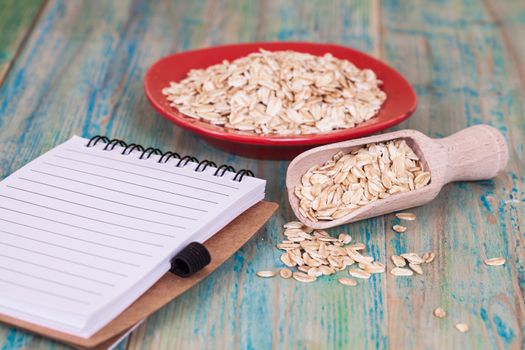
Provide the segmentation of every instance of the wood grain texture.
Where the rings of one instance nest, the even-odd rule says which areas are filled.
[[[0,84],[8,71],[14,58],[15,58],[24,40],[31,31],[31,27],[37,17],[38,12],[45,0],[1,0],[0,5]]]
[[[398,128],[408,127],[427,132],[431,137],[440,137],[476,123],[487,123],[496,127],[506,136],[510,149],[510,160],[506,174],[490,181],[451,184],[444,188],[435,201],[417,210],[419,220],[409,226],[408,235],[400,236],[389,230],[386,238],[388,255],[409,251],[434,250],[438,255],[424,277],[408,280],[388,278],[388,331],[392,348],[407,346],[420,348],[489,349],[520,349],[524,348],[524,292],[525,288],[523,219],[524,215],[524,172],[523,145],[525,139],[524,90],[518,72],[521,68],[512,57],[512,48],[505,44],[504,22],[514,23],[515,34],[525,32],[525,9],[520,1],[501,2],[502,7],[508,6],[515,12],[496,18],[488,7],[495,2],[394,2],[386,1],[382,9],[383,57],[395,66],[413,83],[419,98],[418,113]],[[500,270],[484,267],[483,258],[504,255],[510,262]],[[432,309],[440,305],[450,313],[444,321],[430,317]],[[469,324],[471,330],[463,335],[452,328],[457,321]],[[388,220],[389,227],[397,221],[391,215]],[[411,337],[412,331],[422,336]],[[415,4],[419,11],[412,11]]]
[[[525,133],[525,88],[524,73],[525,41],[516,39],[525,36],[525,9],[521,0],[500,2],[488,1],[290,1],[191,1],[131,0],[109,1],[49,0],[0,88],[0,174],[4,176],[75,133],[85,136],[101,133],[120,138],[255,170],[258,175],[267,179],[267,199],[281,203],[281,210],[263,231],[206,280],[152,316],[130,336],[126,349],[337,349],[341,348],[518,349],[525,348],[525,251],[524,247]],[[376,54],[404,74],[416,89],[420,103],[414,116],[394,129],[413,128],[437,138],[481,122],[493,125],[504,134],[510,147],[510,161],[505,174],[491,181],[449,184],[432,203],[414,210],[419,219],[409,224],[408,232],[399,236],[390,229],[397,219],[388,215],[347,225],[331,231],[351,233],[355,241],[365,242],[374,259],[385,261],[389,255],[410,251],[434,250],[438,255],[422,276],[406,279],[381,274],[348,290],[331,278],[306,285],[278,279],[255,278],[255,271],[279,266],[279,253],[274,247],[280,238],[280,225],[293,217],[284,191],[287,162],[261,161],[238,157],[219,151],[168,123],[153,112],[142,93],[142,79],[148,66],[163,55],[187,49],[226,43],[259,40],[300,40],[338,43]],[[68,347],[15,330],[0,326],[0,349],[64,349]],[[486,267],[483,258],[504,255],[509,263],[499,267]],[[432,317],[432,310],[441,304],[450,314],[444,321]],[[470,325],[470,332],[461,335],[453,326],[461,321]]]

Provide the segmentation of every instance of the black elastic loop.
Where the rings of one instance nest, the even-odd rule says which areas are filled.
[[[144,152],[144,147],[138,144],[130,143],[132,144],[127,145],[121,153],[123,155],[127,155],[131,154],[135,149],[139,150],[140,152]]]
[[[109,141],[103,149],[104,150],[112,150],[118,145],[123,146],[121,147],[126,147],[127,145],[124,141],[117,139],[113,139]]]
[[[242,181],[242,180],[244,176],[248,176],[253,177],[254,175],[252,171],[244,169],[243,169],[239,171],[234,175],[233,181],[238,181],[238,182]]]
[[[221,177],[228,171],[233,172],[235,172],[235,169],[231,166],[224,164],[217,168],[217,169],[214,174],[214,176]]]
[[[118,139],[110,139],[105,136],[98,135],[91,138],[85,147],[94,147],[100,142],[105,144],[103,150],[108,151],[112,151],[118,146],[124,147],[121,153],[123,155],[128,155],[137,150],[142,153],[138,159],[148,159],[153,155],[159,155],[160,157],[158,161],[160,163],[167,163],[172,157],[179,160],[176,165],[178,167],[184,167],[190,162],[198,163],[194,171],[203,172],[209,167],[217,167],[216,171],[214,172],[214,176],[220,177],[224,176],[226,172],[234,172],[235,174],[233,181],[240,181],[246,176],[254,176],[253,172],[243,169],[238,172],[232,166],[225,164],[218,166],[214,162],[207,160],[200,161],[195,157],[187,155],[183,156],[175,152],[167,152],[163,153],[160,149],[151,147],[145,149],[142,145],[133,143],[129,144],[122,140]]]
[[[199,163],[195,169],[196,172],[201,172],[205,171],[205,170],[208,166],[217,167],[217,165],[212,161],[206,160],[204,160],[200,162]],[[202,165],[202,169],[201,167]]]
[[[146,149],[145,149],[139,158],[140,159],[144,159],[144,156],[146,156],[145,160],[146,159],[149,159],[153,154],[158,155],[162,155],[162,151],[161,150],[157,148],[150,147]]]
[[[177,159],[181,159],[181,157],[178,153],[174,152],[170,152],[168,151],[163,154],[158,161],[158,163],[165,163],[170,160],[169,159],[173,158]]]
[[[170,271],[176,275],[182,277],[188,277],[192,275],[206,266],[211,262],[211,257],[209,252],[205,246],[197,242],[192,242],[174,257],[171,261],[171,266]]]
[[[192,156],[183,156],[179,161],[176,166],[178,167],[182,167],[187,165],[189,161],[198,163],[199,162],[198,159]]]

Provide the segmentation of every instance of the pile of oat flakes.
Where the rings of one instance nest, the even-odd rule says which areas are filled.
[[[375,116],[386,99],[386,95],[380,88],[381,81],[377,79],[376,75],[371,69],[359,69],[349,61],[336,58],[330,54],[319,56],[291,51],[261,51],[232,61],[225,61],[207,68],[191,70],[186,78],[179,82],[172,82],[162,92],[173,107],[187,116],[232,129],[256,134],[291,135],[320,133],[340,129],[351,128]]]
[[[292,278],[301,282],[313,282],[323,275],[328,276],[348,269],[348,274],[352,277],[360,279],[369,279],[372,274],[385,272],[386,268],[384,263],[377,261],[372,257],[364,254],[365,244],[361,243],[352,243],[352,236],[342,232],[337,238],[329,235],[326,231],[312,229],[297,221],[285,223],[283,233],[286,238],[276,247],[284,252],[279,259],[288,267],[280,270],[279,275],[284,278]],[[421,255],[410,253],[391,256],[396,267],[389,271],[396,276],[412,276],[414,271],[418,274],[424,274],[420,265],[432,262],[435,256],[431,251]],[[350,277],[341,277],[338,281],[345,285],[354,286],[358,283]],[[274,277],[278,273],[273,270],[264,270],[257,273],[259,277]]]

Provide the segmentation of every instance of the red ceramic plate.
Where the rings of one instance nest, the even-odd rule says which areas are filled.
[[[368,55],[350,48],[336,45],[298,42],[262,42],[219,46],[183,52],[162,58],[151,66],[146,75],[144,84],[146,96],[154,108],[166,119],[200,136],[213,145],[226,151],[249,157],[264,159],[290,159],[306,149],[325,144],[361,137],[387,128],[399,123],[409,117],[416,110],[416,95],[409,83],[396,71],[384,63]],[[185,116],[169,105],[161,91],[172,81],[180,81],[185,77],[190,69],[204,68],[221,62],[226,59],[233,60],[259,50],[261,48],[271,51],[290,50],[318,55],[329,53],[338,58],[349,60],[361,69],[366,68],[372,69],[383,83],[381,88],[387,93],[387,99],[377,116],[353,128],[318,134],[290,136],[265,136],[249,134],[217,126]]]

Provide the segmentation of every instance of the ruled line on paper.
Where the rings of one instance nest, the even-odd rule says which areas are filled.
[[[47,266],[43,265],[40,263],[36,263],[29,261],[6,255],[0,253],[0,257],[6,258],[9,259],[30,265],[38,267],[44,269],[60,273],[88,281],[97,283],[111,287],[115,287],[115,284],[110,283],[91,278],[86,276],[73,273],[54,268]]]
[[[148,257],[152,257],[152,255],[139,252],[109,245],[89,240],[60,233],[45,229],[32,226],[18,222],[13,221],[0,217],[0,220],[25,227],[45,232],[59,236],[71,239],[88,243],[103,247],[109,248],[125,252],[143,256]]]
[[[141,266],[134,263],[124,261],[101,255],[91,253],[87,252],[77,249],[62,245],[48,242],[29,237],[0,229],[0,233],[2,233],[21,238],[47,245],[67,250],[94,257],[100,258],[101,259],[119,263],[130,266],[137,267]]]
[[[79,203],[61,198],[33,191],[28,190],[10,185],[6,185],[7,188],[16,189],[14,190],[22,191],[27,193],[34,194],[48,198],[53,199],[82,207],[104,212],[111,214],[125,217],[139,220],[166,226],[177,228],[186,229],[186,227],[181,226],[153,220],[146,219],[139,217],[131,215],[124,214],[88,205],[83,203]]]
[[[2,245],[22,250],[36,254],[52,258],[70,263],[100,271],[119,276],[127,278],[129,276],[125,274],[119,273],[111,270],[105,269],[90,265],[82,263],[72,260],[57,256],[50,254],[42,253],[42,252],[26,248],[10,244],[0,241],[0,245]]]
[[[135,186],[145,188],[151,190],[158,191],[164,193],[168,193],[177,196],[181,197],[195,200],[212,204],[219,204],[219,202],[204,199],[174,192],[163,189],[161,190],[155,187],[148,186],[128,181],[98,174],[93,173],[64,166],[43,161],[42,164],[43,164],[77,172],[84,174],[102,178]]]
[[[105,159],[126,164],[137,167],[145,168],[161,172],[167,173],[178,176],[185,177],[200,181],[211,183],[215,185],[229,188],[239,190],[239,187],[229,185],[219,182],[217,182],[188,175],[157,168],[145,165],[129,162],[122,159],[118,159],[110,157],[106,157],[98,154],[84,152],[72,149],[64,148],[63,150],[67,151],[81,154],[93,157]]]
[[[100,296],[104,296],[101,293],[89,290],[68,284],[53,280],[39,276],[31,274],[0,265],[0,269],[1,269],[32,278],[38,279],[47,282],[65,287],[66,287],[80,291],[90,294]]]
[[[207,213],[208,211],[203,209],[195,208],[174,203],[160,200],[139,195],[127,192],[114,189],[107,187],[94,184],[62,176],[55,174],[45,172],[39,170],[31,169],[30,171],[55,177],[83,184],[88,185],[95,187],[100,188],[118,193],[124,194],[161,203],[183,208],[197,211]]]
[[[188,184],[185,184],[169,180],[158,178],[153,177],[143,174],[139,173],[112,167],[95,163],[84,161],[78,159],[65,157],[58,155],[53,155],[54,157],[71,161],[73,161],[85,164],[103,168],[121,172],[133,175],[139,176],[164,182],[198,190],[224,196],[229,197],[229,194],[215,191],[202,188],[203,187],[192,186]]]
[[[0,282],[2,282],[9,285],[12,285],[26,289],[38,292],[52,296],[71,301],[87,305],[89,305],[89,302],[73,298],[60,294],[51,292],[22,284],[13,281],[2,279],[0,277]]]
[[[36,215],[8,208],[2,207],[0,205],[0,209],[6,210],[17,213],[33,217],[52,222],[72,227],[77,228],[102,235],[109,236],[107,237],[112,237],[135,242],[152,246],[160,247],[164,247],[163,245],[134,239],[122,236],[116,235],[111,234],[95,230],[84,227],[71,224]]]
[[[166,234],[156,232],[132,227],[114,223],[81,215],[80,214],[72,213],[58,209],[43,205],[38,204],[28,201],[23,200],[16,198],[0,194],[0,197],[2,197],[17,201],[28,204],[43,208],[62,213],[82,218],[115,226],[133,230],[162,236],[173,238],[174,236]]]
[[[140,206],[136,206],[131,204],[113,200],[106,198],[93,195],[70,189],[63,187],[45,183],[23,177],[19,177],[18,179],[38,184],[58,189],[70,192],[105,201],[116,204],[118,204],[134,208],[161,214],[163,214],[174,217],[186,219],[194,221],[198,219],[196,218],[189,217],[166,212],[157,210]]]

